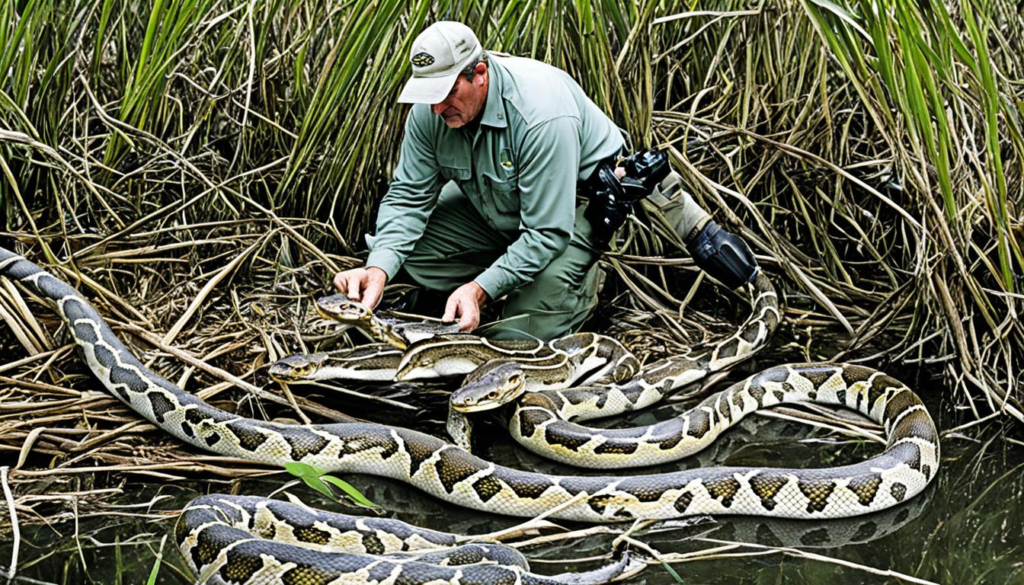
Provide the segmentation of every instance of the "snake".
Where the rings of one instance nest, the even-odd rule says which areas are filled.
[[[682,355],[668,357],[645,367],[625,382],[600,383],[563,389],[534,389],[525,383],[528,372],[512,359],[496,359],[473,371],[451,398],[448,428],[457,444],[469,449],[471,425],[464,415],[512,404],[507,423],[513,438],[523,446],[543,456],[567,464],[596,469],[643,467],[675,461],[704,449],[717,435],[710,427],[723,424],[732,415],[725,400],[744,400],[743,396],[726,392],[714,395],[681,415],[659,423],[626,429],[600,429],[583,426],[576,422],[611,416],[647,407],[684,388],[693,387],[761,350],[777,328],[779,317],[778,296],[772,284],[761,270],[746,286],[753,308],[750,315],[735,333],[707,347],[699,346]],[[415,343],[402,359],[397,376],[410,369],[408,361],[437,360],[430,350],[425,358],[409,355],[416,347]]]
[[[400,381],[415,381],[468,374],[487,361],[498,359],[515,360],[528,372],[528,386],[531,391],[560,388],[583,382],[597,384],[627,380],[639,371],[640,365],[636,357],[616,339],[590,332],[573,333],[547,342],[538,340],[494,340],[458,331],[458,325],[421,320],[406,321],[386,312],[382,315],[342,293],[316,299],[315,308],[322,317],[359,328],[378,343],[342,351],[343,357],[333,359],[317,354],[295,354],[272,364],[270,375],[281,381],[292,382],[308,380],[340,379],[370,381],[389,379]],[[347,351],[358,352],[359,356],[381,360],[375,372],[373,363],[352,366]],[[402,350],[401,357],[395,365],[395,350]]]
[[[341,379],[385,382],[393,380],[399,369],[404,352],[387,343],[374,343],[365,345],[328,352],[304,353],[290,355],[275,362],[268,369],[268,375],[276,381],[284,383]]]
[[[280,383],[296,383],[339,379],[372,382],[415,381],[468,374],[487,362],[495,360],[513,360],[526,372],[527,389],[534,392],[568,387],[576,383],[602,384],[628,380],[639,371],[640,363],[619,341],[596,334],[584,332],[568,335],[549,342],[512,340],[495,341],[464,333],[455,334],[443,333],[415,342],[404,351],[389,343],[382,342],[327,352],[293,354],[272,363],[268,369],[269,376]],[[437,362],[431,362],[420,355],[423,348],[438,356]],[[410,364],[410,356],[416,357],[415,363]]]
[[[454,583],[460,585],[520,584],[525,585],[598,585],[630,577],[644,568],[647,562],[627,552],[616,562],[591,571],[547,576],[531,572],[527,559],[511,546],[485,542],[468,542],[470,537],[417,527],[395,519],[354,516],[313,509],[303,505],[255,496],[212,494],[197,498],[187,504],[175,526],[175,540],[202,582],[243,583],[247,585],[354,583],[390,584],[399,583]]]
[[[444,334],[454,334],[459,332],[459,323],[445,323],[417,316],[410,317],[403,314],[370,309],[366,304],[350,299],[344,292],[318,298],[314,306],[316,311],[323,317],[332,321],[338,321],[363,332],[372,340],[389,345],[397,349],[406,350],[412,343]]]
[[[502,342],[465,334],[437,334],[408,344],[393,375],[396,380],[411,381],[469,373],[462,387],[451,395],[447,429],[457,445],[469,450],[473,426],[465,415],[512,404],[506,425],[516,441],[533,452],[562,463],[594,469],[642,467],[676,461],[703,449],[718,435],[707,431],[729,416],[722,409],[722,394],[667,422],[627,429],[595,429],[577,423],[649,407],[669,394],[697,384],[762,350],[780,323],[778,294],[768,277],[761,270],[745,287],[752,309],[747,319],[733,334],[715,343],[693,347],[686,354],[671,356],[640,369],[636,358],[612,337],[588,333],[574,334],[547,343],[530,341]],[[369,323],[373,319],[369,310],[340,294],[316,302],[322,316],[344,321],[354,315]],[[603,369],[580,385],[575,384],[599,363]],[[719,420],[707,414],[719,409]],[[505,360],[519,365],[502,366]],[[544,367],[535,366],[542,359]]]
[[[400,480],[452,504],[499,514],[600,523],[671,518],[697,514],[732,514],[811,519],[850,517],[890,508],[920,493],[938,472],[940,447],[937,429],[926,407],[912,390],[887,374],[865,366],[850,364],[792,364],[770,367],[710,397],[689,419],[684,434],[711,440],[750,413],[778,404],[810,401],[854,409],[883,426],[887,445],[881,453],[853,465],[815,469],[756,467],[718,467],[622,477],[606,475],[556,475],[525,471],[495,464],[434,436],[408,429],[371,423],[289,424],[248,418],[214,407],[150,370],[121,341],[102,317],[78,291],[29,260],[0,247],[0,273],[55,306],[90,370],[108,391],[143,418],[183,442],[214,453],[277,466],[299,461],[324,472],[372,474]],[[235,557],[222,549],[227,561],[215,570],[209,565],[192,567],[201,574],[208,570],[227,583],[226,575],[244,563],[279,575],[285,568],[270,553]],[[350,576],[361,570],[353,563],[342,561],[330,568]],[[204,531],[202,524],[186,534]]]

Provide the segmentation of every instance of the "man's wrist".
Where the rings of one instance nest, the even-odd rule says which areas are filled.
[[[474,295],[479,305],[486,302],[489,298],[489,296],[485,289],[476,281],[472,281],[468,284],[470,284]]]
[[[487,296],[488,299],[494,299],[499,298],[508,291],[505,287],[500,270],[492,266],[475,277],[473,281],[480,287]]]
[[[365,265],[368,270],[370,267],[377,268],[384,272],[389,281],[398,271],[402,263],[402,259],[397,254],[390,250],[376,250],[370,252]]]

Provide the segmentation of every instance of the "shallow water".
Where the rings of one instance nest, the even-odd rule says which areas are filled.
[[[658,526],[635,536],[663,553],[692,553],[742,542],[795,547],[821,558],[779,553],[747,555],[759,549],[747,547],[724,550],[725,557],[674,564],[674,569],[687,583],[866,583],[903,582],[892,572],[938,583],[1024,583],[1024,514],[1017,508],[1024,495],[1024,447],[1007,441],[1022,438],[1017,428],[1008,435],[998,424],[984,424],[943,439],[943,467],[931,489],[900,508],[862,520],[830,522],[768,522],[747,518],[704,518]],[[174,518],[160,512],[176,510],[201,493],[237,489],[239,493],[267,496],[289,480],[280,474],[267,479],[212,483],[128,484],[117,502],[126,506],[160,498],[148,508],[82,508],[79,522],[64,521],[48,527],[23,527],[18,582],[79,583],[146,583],[165,535],[170,534]],[[752,415],[708,449],[690,460],[644,472],[717,465],[833,466],[855,462],[881,450],[877,444],[834,437],[805,425]],[[471,511],[439,502],[404,484],[380,478],[353,476],[346,478],[372,500],[386,507],[389,515],[421,526],[470,534],[486,533],[516,524],[518,520]],[[537,572],[552,573],[593,568],[601,562],[568,563],[564,560],[601,556],[611,550],[611,536],[595,536],[525,551]],[[572,468],[548,462],[517,447],[496,424],[479,427],[481,456],[514,467],[557,473],[572,473]],[[914,383],[913,376],[901,371],[901,378],[920,391],[942,430],[960,423],[946,391],[932,383]],[[412,419],[388,421],[441,433],[443,395],[435,393],[412,397],[426,407]],[[172,538],[166,538],[157,583],[190,582]],[[670,404],[636,414],[618,424],[646,424],[681,411],[682,405]],[[676,581],[665,568],[652,566],[629,582],[667,585]],[[337,509],[335,505],[297,484],[289,490],[314,506]],[[0,543],[0,564],[6,566],[11,554],[11,542]],[[393,396],[410,400],[409,388],[397,386],[387,390]],[[75,480],[98,485],[113,478],[99,477]],[[78,483],[51,491],[74,491],[88,486]],[[131,516],[148,512],[152,520]]]

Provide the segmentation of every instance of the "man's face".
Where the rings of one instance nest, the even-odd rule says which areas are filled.
[[[443,118],[448,127],[455,129],[460,128],[476,118],[482,110],[486,101],[488,81],[487,66],[481,63],[476,66],[472,82],[461,74],[457,79],[448,96],[441,102],[432,106],[432,111]]]

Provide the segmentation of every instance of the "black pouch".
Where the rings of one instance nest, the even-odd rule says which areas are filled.
[[[584,215],[593,228],[592,235],[593,244],[600,249],[606,247],[615,233],[621,226],[632,211],[632,202],[627,199],[624,188],[614,173],[613,167],[606,162],[602,162],[592,177],[584,186],[583,193],[589,199],[589,203],[585,211]]]
[[[663,151],[651,150],[640,152],[625,158],[616,160],[612,159],[601,162],[592,176],[581,187],[581,192],[590,200],[584,216],[592,224],[594,244],[600,247],[605,247],[632,211],[633,204],[649,195],[670,171],[667,154]],[[624,169],[626,174],[620,179],[614,171],[618,167]]]

